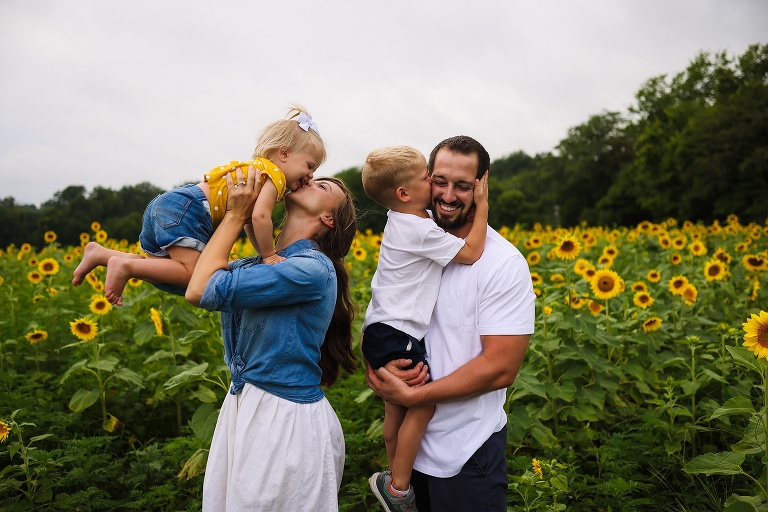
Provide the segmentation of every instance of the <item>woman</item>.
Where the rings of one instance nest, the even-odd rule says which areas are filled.
[[[331,178],[318,178],[286,196],[286,220],[275,249],[287,260],[274,265],[260,264],[260,258],[247,258],[228,263],[229,251],[248,220],[261,185],[256,173],[250,171],[246,181],[238,170],[236,187],[227,175],[229,194],[226,215],[200,256],[185,295],[191,304],[213,311],[220,311],[226,359],[233,381],[221,409],[210,450],[203,489],[203,511],[269,510],[274,511],[336,511],[344,461],[344,439],[338,419],[319,386],[335,382],[340,366],[348,372],[356,371],[356,360],[351,348],[351,324],[354,310],[343,260],[357,231],[353,200],[341,181]]]

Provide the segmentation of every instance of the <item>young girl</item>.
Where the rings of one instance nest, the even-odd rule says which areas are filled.
[[[317,168],[326,159],[326,152],[316,124],[303,106],[293,105],[285,119],[272,123],[264,129],[258,138],[252,162],[235,162],[216,168],[206,175],[201,183],[182,186],[161,194],[150,202],[144,213],[142,230],[139,237],[141,248],[146,256],[106,248],[93,241],[86,246],[82,260],[74,272],[72,285],[79,286],[88,273],[98,266],[108,266],[104,295],[111,304],[122,305],[122,292],[129,278],[140,278],[163,290],[183,296],[193,270],[201,252],[224,216],[227,200],[226,173],[234,177],[237,169],[260,173],[261,191],[253,209],[250,226],[246,226],[246,233],[265,263],[274,264],[285,259],[275,254],[271,216],[274,204],[282,200],[286,192],[306,185]]]

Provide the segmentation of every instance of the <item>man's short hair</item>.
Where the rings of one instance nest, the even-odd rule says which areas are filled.
[[[428,169],[430,175],[432,174],[437,153],[441,149],[445,148],[452,152],[468,156],[475,155],[478,161],[478,165],[476,179],[480,179],[486,171],[490,171],[490,158],[486,149],[476,140],[468,136],[461,135],[446,139],[438,144],[432,151],[429,156]]]

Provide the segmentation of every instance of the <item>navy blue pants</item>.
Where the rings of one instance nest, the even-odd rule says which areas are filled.
[[[414,470],[410,481],[416,493],[416,502],[419,512],[507,512],[507,494],[508,488],[505,449],[507,436],[505,427],[493,434],[473,455],[457,475],[447,478],[440,478],[427,475]]]

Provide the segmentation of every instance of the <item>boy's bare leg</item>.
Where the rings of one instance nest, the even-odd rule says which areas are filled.
[[[388,462],[390,469],[394,461],[398,443],[398,433],[408,410],[408,409],[402,406],[385,402],[385,413],[383,427],[383,433]]]
[[[193,248],[179,247],[172,247],[168,249],[170,257],[165,258],[150,256],[140,259],[136,259],[113,257],[109,259],[107,266],[107,277],[105,283],[105,296],[110,303],[118,306],[122,305],[122,293],[129,279],[134,278],[142,279],[151,283],[163,283],[186,287],[189,283],[194,266],[201,253]]]
[[[87,274],[99,266],[107,266],[110,258],[115,257],[143,259],[143,256],[137,254],[108,249],[95,242],[89,242],[84,250],[82,259],[74,271],[72,283],[74,287],[81,285]]]
[[[435,405],[429,405],[409,408],[400,427],[397,440],[397,447],[394,460],[391,464],[391,481],[394,488],[401,491],[408,491],[410,484],[410,480],[414,462],[419,449],[422,438],[427,425],[434,413]]]

